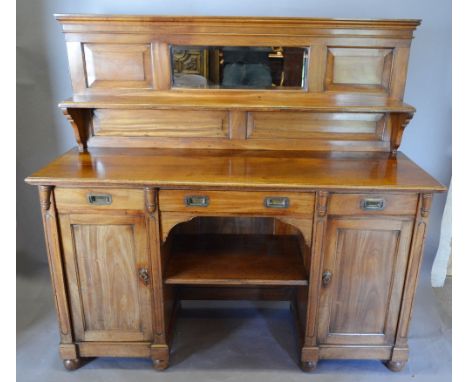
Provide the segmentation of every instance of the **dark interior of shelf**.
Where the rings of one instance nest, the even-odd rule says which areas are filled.
[[[231,234],[204,234],[200,235],[177,234],[173,238],[165,274],[165,284],[191,285],[307,285],[307,275],[301,254],[299,237],[295,235],[267,235],[249,234],[245,235]]]

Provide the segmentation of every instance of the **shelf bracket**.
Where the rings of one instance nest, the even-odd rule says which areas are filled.
[[[87,150],[87,142],[90,134],[89,133],[90,128],[91,112],[89,109],[80,109],[63,107],[61,108],[63,113],[72,127],[78,146],[80,152],[83,152]]]
[[[390,113],[391,135],[391,150],[394,155],[400,146],[403,134],[405,128],[411,120],[413,116],[413,113]]]

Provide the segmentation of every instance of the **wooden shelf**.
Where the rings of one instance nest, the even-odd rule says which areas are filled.
[[[204,235],[178,235],[174,237],[166,271],[165,284],[192,285],[281,285],[285,286],[308,285],[307,277],[300,251],[299,241],[297,237],[292,235],[223,235],[206,234]]]
[[[60,103],[59,108],[95,108],[118,109],[180,109],[212,110],[239,109],[249,111],[267,111],[284,110],[330,112],[374,112],[378,113],[391,112],[411,113],[415,111],[414,107],[397,100],[393,100],[382,94],[371,94],[353,93],[345,94],[323,93],[310,93],[295,90],[281,91],[271,91],[253,90],[249,92],[234,90],[219,90],[215,91],[201,90],[175,90],[169,91],[151,91],[131,92],[127,94],[118,96],[106,95],[77,95]]]

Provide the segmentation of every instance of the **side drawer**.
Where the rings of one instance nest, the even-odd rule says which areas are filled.
[[[414,215],[416,211],[418,198],[418,194],[388,193],[370,193],[366,194],[332,194],[330,200],[328,211],[328,215]]]
[[[282,192],[218,191],[167,190],[166,190],[159,191],[159,197],[160,211],[166,212],[220,213],[275,215],[297,215],[312,216],[314,209],[315,193],[309,193]]]
[[[94,210],[144,210],[144,191],[139,189],[119,189],[97,188],[55,188],[54,193],[56,205],[59,211]]]

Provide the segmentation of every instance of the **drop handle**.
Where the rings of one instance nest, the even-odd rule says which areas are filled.
[[[332,277],[332,272],[330,271],[324,271],[322,275],[322,285],[325,287],[327,287],[331,281]]]
[[[145,285],[148,285],[149,283],[149,276],[148,269],[144,268],[140,268],[142,269],[139,269],[138,274],[139,278],[142,280]]]

